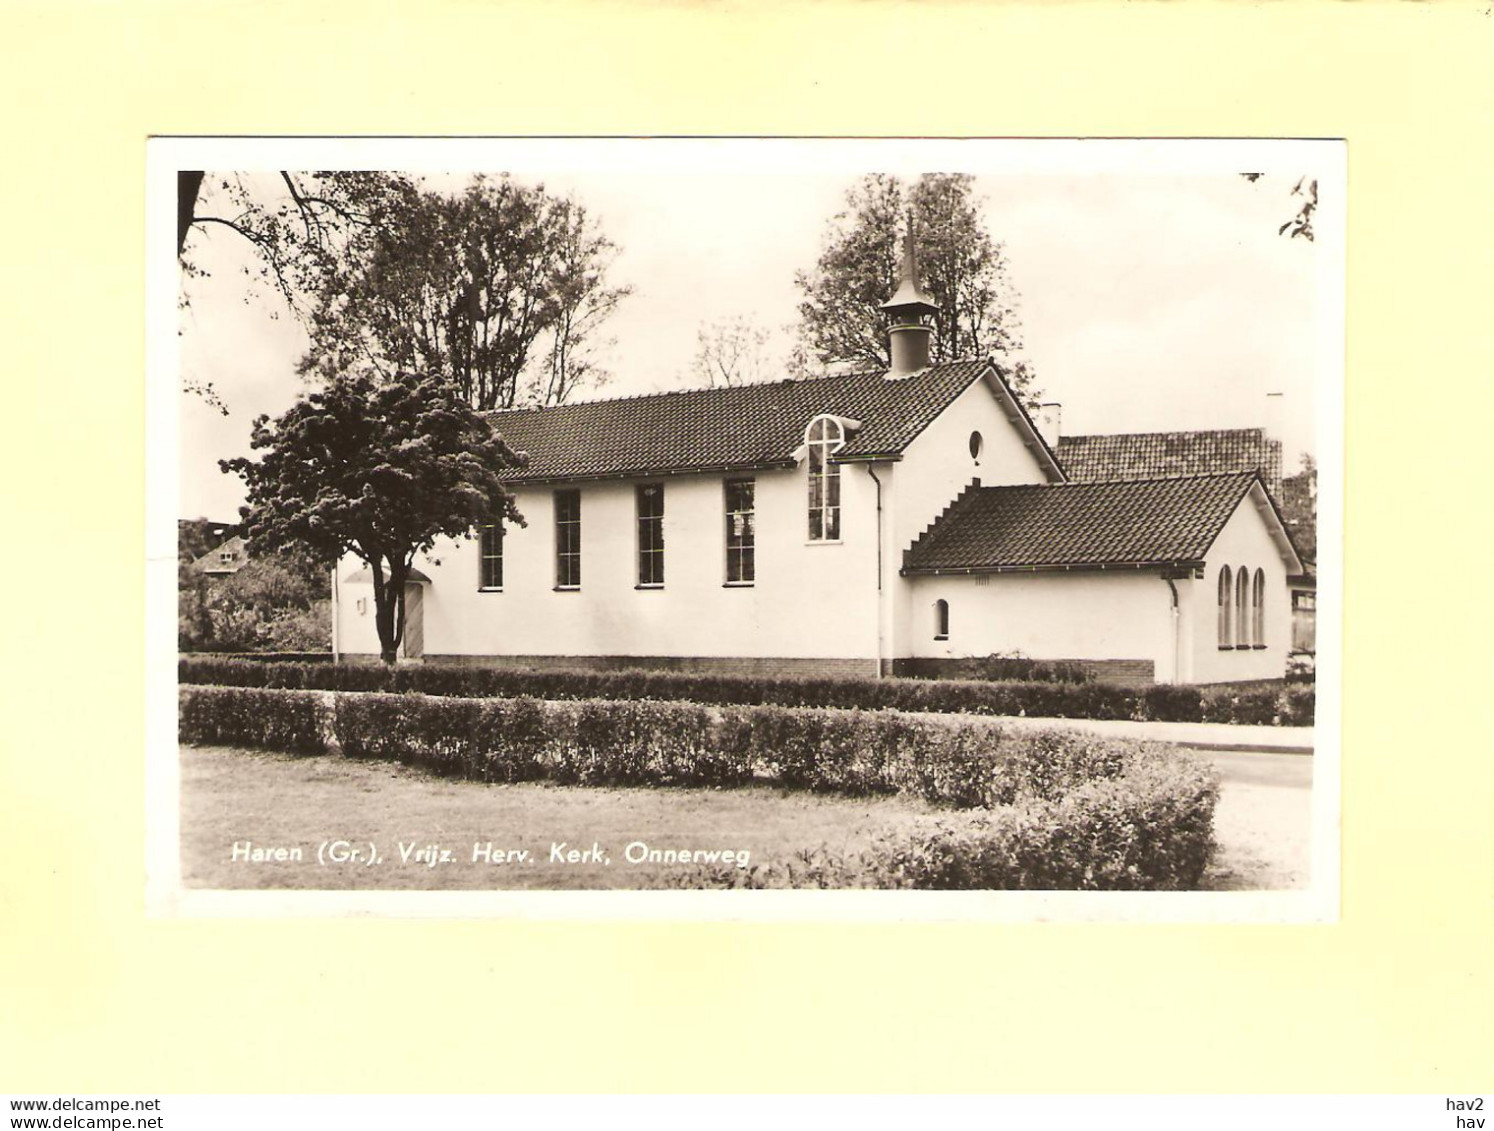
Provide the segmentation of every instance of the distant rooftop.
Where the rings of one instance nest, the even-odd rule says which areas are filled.
[[[1274,500],[1281,498],[1282,450],[1280,441],[1268,438],[1262,428],[1060,436],[1057,454],[1071,481],[1093,482],[1144,479],[1229,472],[1258,472]]]

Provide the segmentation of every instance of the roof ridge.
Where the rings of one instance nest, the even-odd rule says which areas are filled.
[[[1060,442],[1067,440],[1105,440],[1125,438],[1129,437],[1222,435],[1236,433],[1257,433],[1266,439],[1266,428],[1258,425],[1224,428],[1152,430],[1148,431],[1109,433],[1099,432],[1067,434],[1059,436]]]
[[[800,378],[783,378],[771,381],[752,382],[731,386],[700,386],[643,393],[637,393],[550,405],[542,405],[483,410],[483,415],[488,416],[517,413],[537,413],[568,408],[575,408],[714,392],[721,393],[737,390],[791,385],[800,386],[824,382],[881,377],[888,373],[887,369],[867,369],[846,373]],[[986,363],[971,359],[929,365],[907,376],[912,377],[924,376],[935,370]]]
[[[1142,484],[1162,482],[1236,478],[1259,478],[1259,472],[1254,470],[1202,472],[1132,478],[1124,478],[1100,480],[1072,480],[1056,483],[995,484],[981,486],[980,490],[1000,490],[1038,488],[1086,488]]]

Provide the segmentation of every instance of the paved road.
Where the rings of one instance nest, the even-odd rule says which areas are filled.
[[[1194,749],[1186,752],[1215,765],[1222,777],[1219,803],[1215,813],[1215,829],[1219,850],[1205,878],[1206,886],[1218,890],[1283,890],[1306,887],[1311,873],[1312,777],[1314,758],[1301,755]]]

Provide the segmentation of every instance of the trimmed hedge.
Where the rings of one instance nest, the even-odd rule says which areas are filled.
[[[883,888],[965,890],[1190,890],[1198,887],[1213,851],[1213,813],[1218,797],[1218,781],[1200,765],[1143,751],[1130,757],[1124,773],[1083,783],[1058,798],[1027,797],[988,811],[942,819],[921,829],[885,835],[863,852],[842,855],[822,847],[788,861],[764,863],[748,869],[715,865],[671,875],[670,886],[697,888]]]
[[[179,689],[179,740],[187,743],[242,745],[302,754],[319,754],[328,751],[330,734],[327,697],[318,693],[231,687],[183,687]]]
[[[688,703],[458,699],[383,693],[325,695],[299,691],[218,687],[185,687],[180,690],[182,740],[318,752],[334,747],[349,757],[394,760],[451,776],[493,782],[548,780],[564,783],[723,786],[768,780],[788,788],[853,795],[904,794],[961,808],[992,808],[1027,798],[1057,800],[1083,783],[1120,777],[1146,744],[1098,737],[1075,731],[1016,729],[983,720],[928,719],[899,713],[732,706],[711,709]]]
[[[489,668],[435,663],[391,666],[285,662],[183,656],[179,661],[179,681],[184,684],[380,692],[417,692],[450,697],[685,701],[716,705],[761,705],[983,715],[1302,725],[1312,722],[1313,687],[1283,684],[1206,687],[1156,685],[1139,690],[1098,682],[1077,684],[1045,681],[982,681],[784,677],[775,679],[643,670],[599,671]]]

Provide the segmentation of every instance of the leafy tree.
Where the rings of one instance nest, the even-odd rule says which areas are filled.
[[[1316,561],[1316,518],[1317,474],[1315,460],[1311,454],[1303,453],[1298,472],[1282,479],[1282,504],[1283,519],[1291,534],[1293,542],[1303,559],[1311,563]]]
[[[1004,360],[1015,391],[1030,403],[1037,400],[1030,369],[1016,357],[1022,346],[1016,294],[1010,282],[1003,246],[992,238],[985,225],[971,175],[962,174],[924,174],[910,185],[886,174],[864,176],[846,195],[844,208],[829,222],[821,255],[813,271],[798,273],[795,280],[800,293],[800,335],[803,355],[822,365],[849,360],[876,369],[890,364],[886,317],[879,305],[890,297],[898,283],[906,216],[911,211],[916,221],[916,241],[923,286],[939,307],[931,349],[934,362],[994,356]]]
[[[263,415],[254,424],[251,447],[264,453],[257,462],[247,458],[219,461],[223,470],[239,474],[246,482],[248,505],[242,509],[249,540],[257,552],[303,547],[324,564],[352,553],[370,567],[382,659],[393,664],[404,635],[405,587],[415,554],[429,551],[438,537],[465,538],[480,524],[497,520],[524,523],[500,478],[503,471],[524,462],[447,381],[404,375],[388,380],[364,373],[336,375],[273,422]]]
[[[599,382],[594,355],[598,329],[629,290],[609,285],[606,275],[617,252],[578,203],[502,177],[478,177],[460,195],[445,195],[403,180],[390,184],[371,225],[358,230],[337,256],[321,256],[312,286],[316,301],[308,322],[312,346],[301,364],[302,374],[323,376],[353,372],[438,374],[450,381],[471,406],[484,411],[525,403],[561,403],[583,384]]]
[[[208,276],[194,257],[194,235],[227,230],[248,243],[256,254],[242,267],[245,274],[278,295],[293,314],[304,321],[315,303],[315,283],[328,264],[337,262],[357,234],[377,225],[390,199],[411,182],[401,174],[379,172],[277,172],[273,174],[219,173],[178,171],[177,212],[177,254],[184,279]],[[184,374],[184,387],[227,416],[228,410],[211,383]],[[185,289],[181,303],[188,304]]]
[[[771,332],[742,316],[732,318],[701,325],[697,332],[697,350],[690,367],[691,377],[700,384],[710,387],[749,384],[774,379],[779,375],[765,351]]]
[[[1278,234],[1290,238],[1304,238],[1310,242],[1315,240],[1313,223],[1318,204],[1318,180],[1304,175],[1297,180],[1289,195],[1295,210],[1294,214],[1278,228]],[[1265,175],[1260,173],[1241,173],[1241,177],[1253,184]]]
[[[326,572],[318,567],[309,577],[304,563],[289,554],[254,556],[235,574],[214,578],[190,569],[179,574],[179,646],[184,650],[249,651],[267,649],[282,651],[326,651],[330,645],[330,614],[329,587]]]

